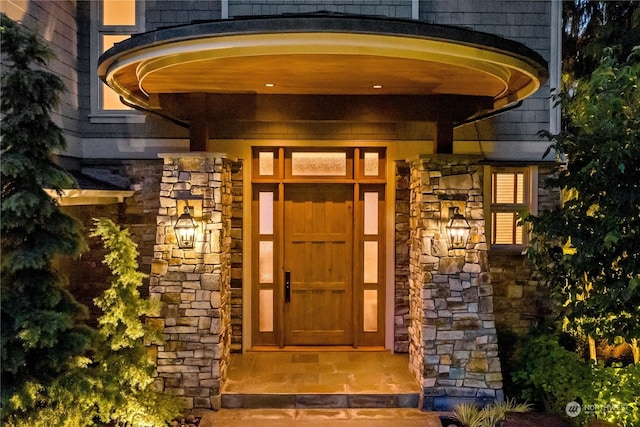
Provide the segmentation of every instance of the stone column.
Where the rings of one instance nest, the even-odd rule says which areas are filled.
[[[448,410],[458,403],[469,402],[481,405],[503,398],[501,373],[494,317],[483,213],[482,169],[474,158],[438,155],[421,157],[411,163],[410,254],[410,367],[423,386],[424,393],[423,408],[427,410]],[[465,215],[471,226],[471,236],[465,249],[449,250],[445,235],[445,224],[441,217],[443,204],[465,203]]]
[[[231,324],[230,320],[231,300],[230,282],[231,274],[231,227],[232,207],[231,162],[219,153],[182,153],[178,154],[163,154],[164,164],[160,193],[160,204],[157,220],[156,241],[150,281],[150,298],[161,302],[161,309],[157,317],[149,317],[147,322],[162,331],[165,342],[155,348],[159,386],[165,391],[182,397],[189,408],[220,408],[220,388],[226,376],[231,340]],[[195,218],[200,224],[194,249],[178,249],[173,227],[178,216],[178,203],[186,200],[196,208]]]

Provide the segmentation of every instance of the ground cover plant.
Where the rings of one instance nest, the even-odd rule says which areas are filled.
[[[565,348],[560,342],[566,341],[559,335],[545,328],[533,332],[523,339],[515,357],[516,361],[511,374],[519,399],[525,400],[535,405],[535,410],[555,414],[562,417],[573,425],[578,426],[586,425],[589,421],[595,418],[612,422],[621,427],[632,427],[640,425],[640,396],[637,391],[640,378],[640,364],[631,363],[625,366],[619,363],[607,364],[602,360],[595,362],[580,356],[572,349]],[[572,401],[580,405],[580,412],[569,413],[567,407]]]
[[[519,403],[514,399],[509,399],[503,402],[498,401],[482,408],[472,404],[460,404],[455,406],[453,413],[455,419],[464,427],[497,427],[501,421],[505,419],[507,412],[529,412],[533,407],[527,403]]]

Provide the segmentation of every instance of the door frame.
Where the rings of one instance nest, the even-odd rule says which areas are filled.
[[[386,147],[276,147],[258,146],[251,149],[251,189],[250,194],[251,230],[250,234],[251,254],[251,281],[250,304],[251,309],[244,312],[250,315],[251,348],[273,347],[284,348],[284,265],[284,197],[285,185],[298,183],[313,184],[343,183],[353,185],[353,218],[354,229],[352,246],[354,271],[353,276],[353,348],[371,346],[382,347],[386,345],[385,336],[388,332],[386,316],[393,316],[387,312],[388,284],[386,244]],[[324,175],[313,172],[307,177],[292,172],[292,153],[345,153],[345,166],[342,172]],[[367,248],[375,247],[377,259],[374,275],[367,276],[377,278],[377,283],[364,283],[363,263],[365,240]],[[265,225],[261,222],[260,207],[261,193],[270,193],[270,232],[262,235],[261,228]],[[371,211],[371,206],[377,206],[377,234],[365,234],[364,213],[366,208]],[[271,276],[261,273],[265,264],[260,258],[261,244],[273,250],[268,263],[272,264]],[[370,203],[364,208],[365,193],[376,193],[377,204]],[[366,169],[365,162],[373,158],[377,163],[377,170]],[[369,305],[365,315],[364,300],[365,291]],[[364,331],[363,323],[369,324],[369,329]],[[262,315],[270,309],[272,315]],[[372,303],[375,308],[375,317],[372,313]],[[263,283],[266,276],[269,283]]]

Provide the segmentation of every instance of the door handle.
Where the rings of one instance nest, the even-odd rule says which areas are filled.
[[[291,294],[291,274],[289,271],[285,272],[285,283],[284,287],[285,297],[285,301],[286,303],[290,302]]]

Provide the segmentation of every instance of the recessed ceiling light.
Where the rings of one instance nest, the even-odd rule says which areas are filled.
[[[264,86],[267,87],[274,87],[276,86],[275,83],[265,83]]]
[[[380,89],[384,87],[382,86],[384,85],[376,84],[371,87],[375,89]]]

